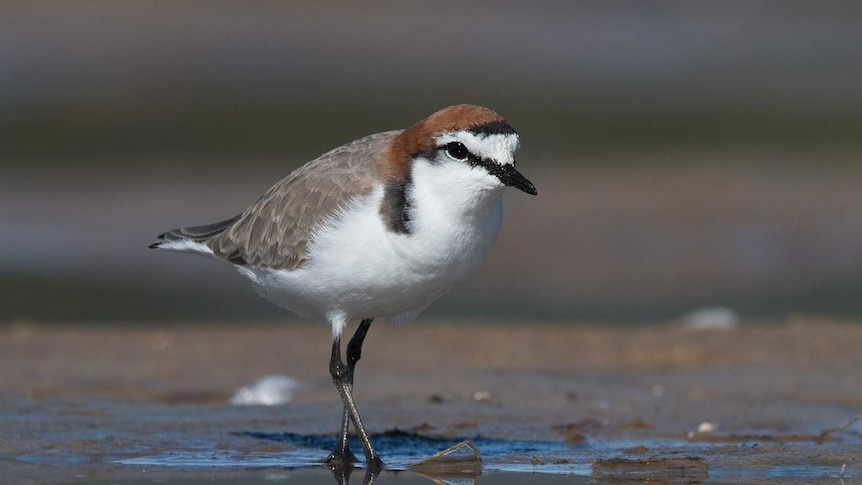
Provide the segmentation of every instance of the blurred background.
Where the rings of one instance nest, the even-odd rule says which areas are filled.
[[[627,322],[668,320],[704,306],[727,306],[746,319],[780,319],[797,312],[862,317],[862,2],[703,2],[277,2],[4,1],[0,9],[0,322],[44,321],[107,322],[278,320],[291,317],[260,299],[233,269],[192,256],[147,250],[156,235],[174,227],[218,221],[237,214],[292,169],[342,143],[375,132],[405,127],[450,103],[484,104],[505,116],[521,134],[520,168],[538,187],[539,197],[509,191],[503,232],[489,260],[469,281],[430,307],[426,314],[462,318]]]

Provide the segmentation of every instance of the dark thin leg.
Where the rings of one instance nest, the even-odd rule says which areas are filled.
[[[350,449],[348,440],[350,417],[348,408],[345,404],[341,429],[338,440],[333,451],[324,461],[327,463],[354,463],[359,461]],[[347,362],[347,382],[352,390],[354,379],[355,365],[361,357],[361,348],[368,330],[372,322],[372,319],[367,319],[362,321],[347,346],[346,352]]]
[[[350,369],[341,359],[340,341],[340,337],[336,337],[333,342],[330,365],[330,373],[334,383],[341,396],[364,450],[366,458],[366,464],[369,470],[380,470],[383,466],[382,462],[371,444],[367,433],[363,425],[352,395],[351,387],[349,383]],[[362,334],[367,333],[367,326],[371,324],[369,322]],[[337,449],[332,453],[337,454]]]
[[[353,382],[354,370],[356,363],[361,357],[361,349],[366,335],[373,320],[371,319],[364,319],[360,324],[347,346],[346,351],[347,363],[349,370],[349,381],[352,387]]]

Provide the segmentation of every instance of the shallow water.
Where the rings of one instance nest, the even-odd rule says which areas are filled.
[[[293,485],[329,484],[338,483],[328,471],[321,468],[315,469],[300,469],[265,472],[261,473],[250,471],[231,473],[220,475],[203,475],[199,477],[176,476],[172,477],[161,477],[155,480],[151,478],[134,478],[119,480],[77,480],[71,483],[98,485],[115,483],[129,485],[161,483],[184,485],[220,484],[225,485],[250,484],[269,484],[281,482],[287,482]],[[393,472],[385,471],[373,479],[374,484],[391,484],[395,485],[420,484],[429,485],[433,483],[452,485],[470,485],[475,483],[505,485],[522,484],[540,484],[544,485],[563,484],[583,484],[590,483],[590,476],[567,476],[517,473],[486,473],[478,477],[430,477],[411,472]],[[357,484],[366,483],[362,470],[357,470],[348,482]]]
[[[373,440],[387,466],[376,483],[531,483],[638,482],[663,483],[858,483],[862,458],[860,327],[814,322],[706,333],[684,332],[673,326],[627,332],[601,328],[568,329],[535,325],[521,331],[508,327],[442,325],[410,328],[413,344],[390,345],[400,336],[381,326],[377,341],[390,343],[385,354],[370,352],[362,367],[361,407]],[[325,370],[309,365],[330,337],[324,328],[294,327],[283,335],[271,327],[228,329],[170,328],[130,330],[73,327],[63,330],[26,327],[7,329],[0,341],[0,352],[12,365],[0,368],[0,484],[92,483],[251,483],[289,480],[293,483],[332,483],[348,476],[354,484],[367,481],[364,468],[336,470],[335,476],[320,462],[333,447],[342,411]],[[235,406],[227,403],[233,390],[275,369],[287,367],[302,385],[292,401],[280,406]],[[453,468],[413,467],[415,463],[464,439],[475,443],[482,461]]]
[[[40,483],[121,484],[172,483],[187,485],[202,483],[267,483],[287,481],[293,484],[328,483],[433,483],[458,484],[487,483],[500,484],[529,483],[612,483],[635,482],[666,483],[770,483],[777,482],[838,483],[861,475],[856,465],[842,467],[838,463],[841,453],[852,457],[860,448],[859,440],[819,445],[804,442],[779,444],[754,440],[735,442],[691,442],[677,439],[629,438],[610,440],[590,439],[578,444],[550,441],[470,437],[482,460],[453,467],[438,464],[416,468],[416,462],[458,443],[463,437],[423,436],[413,432],[393,431],[370,436],[387,465],[379,476],[373,476],[361,466],[330,470],[320,462],[334,444],[335,436],[318,434],[274,433],[233,429],[211,424],[182,412],[167,411],[168,429],[148,420],[149,405],[103,402],[101,410],[116,404],[124,410],[122,419],[82,427],[71,415],[67,426],[51,426],[51,432],[41,434],[36,425],[30,452],[0,454],[0,465],[5,483]],[[18,407],[19,417],[26,422],[56,406]],[[90,408],[82,414],[97,417],[101,411]],[[361,450],[358,440],[351,441],[352,449]]]
[[[555,477],[566,477],[569,484],[577,477],[596,482],[644,481],[663,483],[712,483],[716,480],[746,481],[841,479],[859,476],[858,468],[803,464],[778,464],[754,466],[708,465],[705,456],[728,452],[726,446],[707,443],[685,443],[675,440],[640,440],[635,444],[628,440],[599,443],[587,446],[574,446],[556,442],[505,440],[478,438],[471,440],[483,457],[474,469],[469,465],[452,475],[447,467],[414,470],[417,461],[457,443],[458,439],[427,438],[408,433],[376,435],[371,437],[382,456],[386,457],[386,470],[380,478],[401,482],[411,482],[417,475],[434,480],[443,480],[447,483],[471,483],[481,477],[483,483],[521,483],[529,476],[534,483],[556,483]],[[255,438],[299,445],[297,449],[287,453],[253,454],[222,450],[204,453],[171,451],[166,454],[116,460],[120,464],[135,467],[154,467],[163,472],[172,468],[187,471],[255,469],[271,481],[283,476],[271,471],[279,469],[286,472],[285,478],[296,473],[312,481],[329,474],[317,470],[326,468],[319,461],[334,445],[335,438],[317,435],[304,436],[292,434],[273,435],[248,433]],[[362,464],[355,466],[354,473],[360,477],[365,474]],[[741,448],[758,447],[758,442],[746,442]],[[354,450],[361,450],[358,440],[352,440],[351,445]],[[792,453],[789,448],[783,454]]]

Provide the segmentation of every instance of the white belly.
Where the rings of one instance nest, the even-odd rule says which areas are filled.
[[[238,267],[241,272],[251,279],[260,294],[274,303],[305,317],[325,318],[333,325],[333,334],[340,334],[348,320],[389,317],[410,319],[477,268],[486,257],[499,232],[502,220],[502,202],[498,197],[468,218],[448,218],[443,214],[412,222],[411,234],[397,234],[386,229],[378,210],[382,190],[377,190],[361,203],[357,203],[330,220],[314,237],[309,249],[308,263],[293,271]]]

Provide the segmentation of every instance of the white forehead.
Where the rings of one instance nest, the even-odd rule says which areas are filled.
[[[518,135],[514,133],[500,134],[485,134],[459,130],[442,134],[436,138],[438,146],[454,142],[462,142],[468,150],[475,155],[481,158],[492,160],[502,165],[514,164],[514,155],[519,147],[519,140]]]

